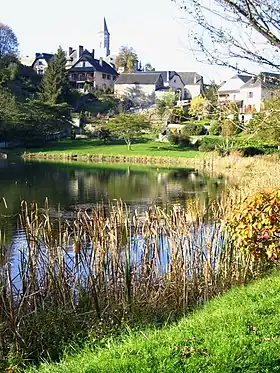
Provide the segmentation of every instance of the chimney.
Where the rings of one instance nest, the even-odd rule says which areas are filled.
[[[73,48],[71,47],[69,47],[68,52],[69,56],[72,54],[73,50]]]
[[[79,45],[79,58],[82,56],[83,52],[83,46]]]
[[[100,57],[99,62],[99,63],[102,68],[103,64],[103,59],[104,58]]]
[[[95,49],[92,49],[92,56],[94,60],[95,57]]]
[[[166,79],[167,83],[169,83],[170,77],[170,71],[167,71],[167,78]]]

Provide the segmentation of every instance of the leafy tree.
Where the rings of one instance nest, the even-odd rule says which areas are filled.
[[[197,46],[202,51],[208,62],[241,70],[235,59],[244,60],[248,60],[255,63],[279,69],[280,25],[280,0],[214,0],[208,5],[197,0],[171,0],[178,4],[179,6],[198,26],[192,29],[192,38],[197,50]]]
[[[120,49],[119,53],[116,58],[115,63],[117,70],[123,69],[121,70],[126,73],[133,72],[135,68],[136,62],[138,58],[136,53],[132,47],[124,46],[123,45]]]
[[[66,69],[66,56],[64,51],[60,47],[57,52],[50,61],[42,80],[42,91],[41,95],[42,101],[48,102],[50,104],[55,104],[65,102],[69,88],[69,82]]]
[[[254,115],[254,118],[246,126],[246,131],[251,134],[261,138],[265,138],[267,140],[271,140],[275,141],[279,146],[280,142],[280,91],[278,91],[273,98],[269,100],[265,100],[263,103],[263,107],[261,112]]]
[[[110,132],[113,136],[124,139],[127,145],[129,151],[131,148],[131,144],[133,139],[142,135],[144,131],[150,129],[150,124],[147,119],[145,115],[127,114],[121,114],[116,117],[112,119],[107,123],[106,127]]]
[[[206,116],[208,103],[207,99],[201,96],[195,96],[197,97],[193,97],[191,101],[189,110],[189,114],[199,119],[200,119]]]
[[[211,116],[213,118],[218,119],[220,116],[220,110],[218,100],[218,89],[219,87],[213,80],[210,84],[205,87],[204,92],[204,97],[207,99],[208,103],[208,108],[207,106],[209,116]]]
[[[0,22],[0,58],[6,55],[17,55],[18,53],[18,42],[17,38],[12,29],[8,26]]]
[[[156,100],[156,111],[159,116],[161,121],[165,121],[166,126],[167,125],[169,120],[171,119],[176,100],[176,95],[171,91],[164,93],[164,95],[160,98]]]
[[[0,88],[0,141],[2,140],[6,140],[13,129],[14,125],[17,124],[18,120],[19,112],[17,103],[15,97],[6,89]]]
[[[151,64],[148,62],[144,67],[144,71],[147,72],[151,72],[155,71],[155,67],[154,69]]]
[[[23,104],[21,105],[21,109],[19,123],[20,121],[20,127],[18,130],[18,136],[23,139],[30,140],[45,139],[48,135],[65,130],[71,126],[72,124],[70,107],[65,103],[57,104],[53,104],[39,100],[28,100]]]

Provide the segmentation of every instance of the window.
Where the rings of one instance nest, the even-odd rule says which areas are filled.
[[[106,74],[102,74],[102,79],[106,79]]]
[[[235,102],[236,98],[236,94],[233,95],[233,99]]]
[[[107,75],[107,79],[110,80],[111,80],[111,76],[109,75]]]
[[[174,79],[174,83],[176,83],[176,79]]]
[[[253,92],[248,92],[248,98],[253,98]]]
[[[82,67],[85,67],[86,66],[86,62],[84,60],[82,63]]]
[[[116,80],[116,76],[113,76],[113,80],[115,81]]]
[[[271,92],[271,98],[275,97],[274,96],[274,92]]]

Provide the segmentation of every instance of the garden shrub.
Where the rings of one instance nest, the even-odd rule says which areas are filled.
[[[248,253],[257,258],[272,261],[279,260],[280,256],[280,189],[259,192],[251,196],[246,198],[244,202],[234,210],[232,216],[227,222],[227,226],[231,235],[235,245],[240,249]]]
[[[176,133],[172,133],[168,136],[168,140],[171,144],[176,145],[183,146],[181,147],[186,147],[190,145],[190,140],[188,136],[182,133],[180,134]]]
[[[212,135],[220,135],[221,131],[221,127],[219,122],[217,121],[215,121],[211,123],[209,130],[209,134]]]
[[[201,139],[199,150],[205,152],[209,152],[215,150],[220,146],[222,146],[224,141],[224,139],[220,137],[208,137],[206,136]]]
[[[183,135],[190,136],[194,136],[205,135],[207,132],[206,128],[203,126],[205,125],[192,123],[187,123],[183,129],[182,132]]]

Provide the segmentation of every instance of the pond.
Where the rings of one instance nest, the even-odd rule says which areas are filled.
[[[197,198],[204,200],[217,196],[224,188],[224,182],[222,178],[214,179],[201,175],[193,170],[180,168],[175,169],[114,164],[98,164],[71,162],[65,163],[10,161],[0,161],[0,231],[5,233],[5,242],[9,243],[19,238],[21,232],[17,228],[18,217],[21,200],[36,201],[43,207],[47,197],[49,206],[54,212],[59,208],[64,216],[68,216],[74,211],[81,208],[87,208],[97,203],[108,203],[117,199],[121,199],[128,204],[131,208],[141,212],[147,209],[150,205],[155,204],[163,206],[174,203],[183,205],[189,198]]]

